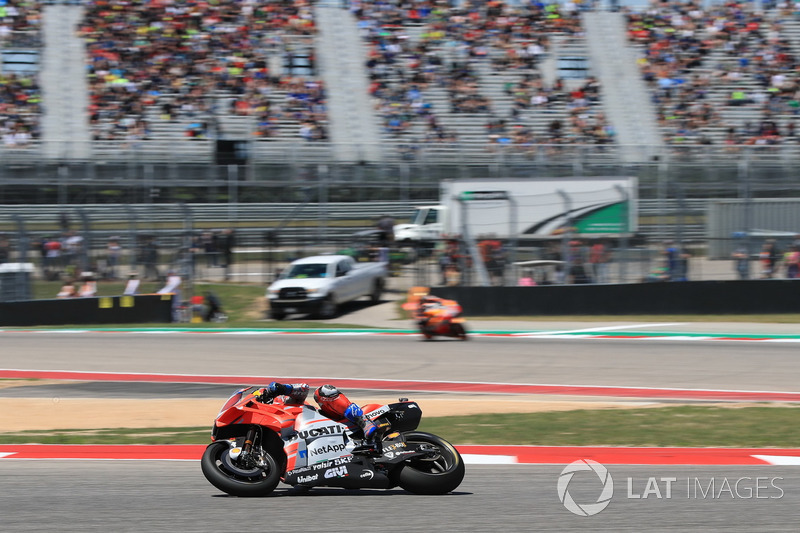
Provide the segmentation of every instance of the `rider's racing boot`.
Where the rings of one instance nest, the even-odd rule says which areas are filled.
[[[353,403],[345,410],[344,416],[350,421],[358,425],[363,431],[365,438],[363,444],[353,449],[352,455],[380,455],[382,449],[377,441],[376,443],[377,431],[377,426],[371,420],[367,419],[362,410],[357,404]]]

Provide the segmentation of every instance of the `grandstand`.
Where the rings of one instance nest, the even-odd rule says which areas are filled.
[[[760,13],[755,5],[660,2],[657,8],[608,11],[586,9],[589,4],[561,3],[521,5],[500,3],[449,5],[425,2],[389,4],[367,0],[354,5],[303,0],[244,3],[228,0],[215,3],[71,2],[7,2],[10,24],[0,27],[4,55],[34,51],[42,57],[38,74],[11,72],[11,61],[0,76],[0,123],[5,161],[24,161],[32,156],[55,160],[215,162],[220,140],[239,143],[234,161],[267,161],[379,163],[405,161],[490,163],[502,158],[503,164],[575,159],[576,146],[599,164],[627,164],[669,158],[672,148],[717,146],[725,150],[792,143],[796,139],[794,125],[800,107],[794,70],[800,24],[787,4]]]

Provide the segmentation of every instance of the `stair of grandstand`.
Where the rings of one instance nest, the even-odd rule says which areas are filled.
[[[82,16],[82,6],[57,4],[45,6],[43,13],[43,25],[44,45],[40,77],[42,92],[46,101],[43,107],[42,126],[43,156],[48,157],[62,157],[88,159],[91,138],[89,130],[86,110],[88,106],[88,91],[85,74],[85,48],[82,40],[74,33],[73,29]]]
[[[663,142],[648,89],[639,72],[636,62],[637,51],[628,45],[625,19],[621,13],[599,11],[584,13],[582,18],[585,29],[587,46],[582,52],[589,58],[592,72],[598,78],[603,99],[603,108],[615,130],[615,138],[620,150],[619,156],[624,160],[632,162],[650,159],[655,152],[661,149]]]
[[[316,7],[315,12],[318,28],[316,47],[320,72],[325,84],[328,104],[330,139],[334,142],[333,151],[337,160],[350,161],[377,161],[381,159],[379,119],[374,114],[368,92],[369,82],[365,68],[366,50],[361,40],[355,18],[348,11],[335,7]]]

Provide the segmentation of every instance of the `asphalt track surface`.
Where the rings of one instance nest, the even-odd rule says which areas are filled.
[[[769,467],[730,468],[644,467],[625,466],[609,467],[615,489],[609,506],[594,516],[575,516],[560,503],[557,486],[562,466],[472,466],[456,492],[442,496],[414,496],[399,489],[350,491],[320,488],[303,495],[281,485],[271,497],[254,499],[229,498],[208,484],[200,473],[198,462],[18,461],[0,463],[2,498],[2,528],[6,531],[98,531],[199,532],[222,531],[424,531],[428,532],[633,531],[797,531],[800,502],[800,469]],[[596,476],[572,479],[568,489],[575,503],[595,502],[603,486]],[[652,476],[659,488],[641,499]],[[632,494],[641,498],[628,498],[628,477]],[[671,483],[661,478],[675,478]]]
[[[797,531],[800,523],[800,467],[696,467],[608,466],[616,487],[610,505],[594,517],[575,516],[559,500],[557,484],[563,465],[470,466],[464,482],[455,494],[437,497],[413,496],[401,491],[344,491],[340,489],[314,489],[306,496],[281,487],[274,497],[254,500],[225,497],[205,481],[196,462],[18,460],[0,462],[2,530],[44,528],[54,531],[197,531],[271,529],[335,530],[384,531],[396,529],[410,531]],[[690,341],[479,338],[469,342],[423,342],[412,337],[223,336],[207,335],[140,335],[120,333],[13,333],[2,333],[0,369],[20,369],[229,375],[478,381],[657,387],[797,391],[800,374],[800,352],[795,345],[739,342],[698,343]],[[597,478],[575,476],[569,490],[575,501],[593,504],[600,492]],[[132,383],[95,390],[92,396],[115,396],[144,386]],[[651,491],[647,499],[627,497],[629,476],[632,495],[642,495],[650,482],[660,486],[661,499]],[[662,478],[675,478],[669,499]],[[219,392],[213,387],[201,393],[205,396]],[[151,393],[161,397],[166,391],[160,387]],[[733,488],[741,480],[733,496],[724,487]],[[174,394],[185,394],[187,389],[176,388]],[[707,487],[714,480],[713,498]]]
[[[466,381],[632,387],[652,387],[770,391],[797,391],[800,380],[800,350],[796,344],[731,341],[705,342],[677,340],[642,339],[502,338],[482,337],[466,342],[447,340],[424,342],[413,336],[279,336],[180,334],[149,335],[111,332],[65,333],[2,332],[1,369],[56,370],[307,378],[313,384],[323,378]]]

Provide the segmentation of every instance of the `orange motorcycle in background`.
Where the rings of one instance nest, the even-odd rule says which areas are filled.
[[[468,338],[465,327],[465,320],[462,316],[462,307],[456,301],[437,297],[430,295],[429,289],[425,287],[413,287],[409,290],[407,302],[401,307],[411,313],[423,336],[429,340],[437,336],[457,338],[461,340],[467,340]]]

